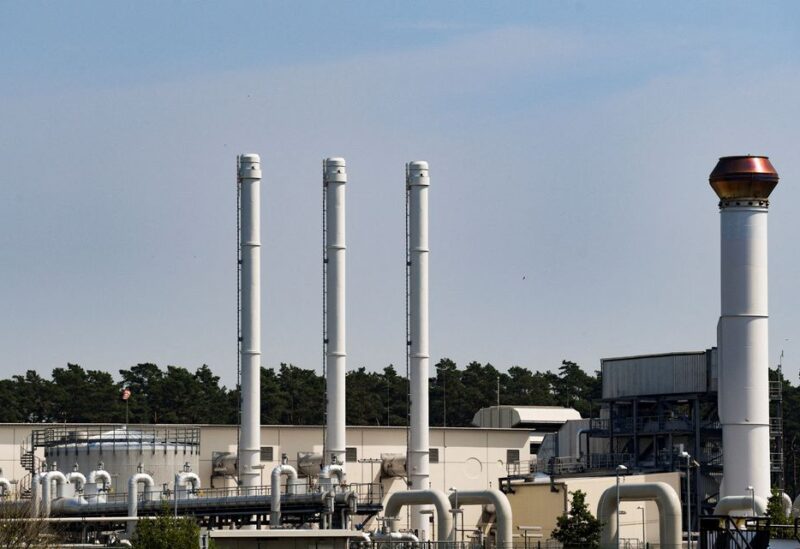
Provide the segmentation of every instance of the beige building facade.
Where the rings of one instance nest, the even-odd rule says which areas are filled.
[[[512,508],[516,541],[523,542],[527,536],[529,547],[536,547],[536,541],[550,539],[556,524],[557,518],[568,511],[571,497],[570,493],[581,489],[586,495],[586,502],[593,515],[597,516],[598,505],[600,498],[605,490],[616,486],[616,476],[588,476],[568,478],[560,478],[552,483],[548,481],[538,482],[514,483],[511,485],[513,492],[507,494]],[[659,543],[659,518],[657,505],[654,501],[643,502],[623,501],[620,506],[620,540],[640,541],[644,538],[648,543]],[[676,472],[651,474],[636,474],[620,476],[620,484],[639,484],[647,482],[666,482],[680,495],[680,473]]]
[[[451,488],[458,490],[473,490],[499,487],[498,479],[506,475],[506,464],[510,461],[530,461],[528,430],[523,429],[431,428],[430,487],[448,494]],[[353,484],[375,484],[380,486],[385,497],[392,492],[406,489],[405,478],[382,475],[381,459],[384,454],[405,454],[407,435],[406,427],[347,427],[347,482]],[[269,485],[272,469],[280,463],[282,454],[286,454],[289,463],[296,466],[299,452],[323,453],[323,428],[318,426],[263,426],[261,430],[263,477],[261,485]],[[238,427],[231,425],[200,425],[199,474],[203,488],[214,487],[234,487],[237,481],[231,477],[212,476],[214,455],[221,452],[236,452]],[[28,473],[20,464],[22,449],[34,429],[48,428],[43,424],[0,424],[0,466],[4,476],[13,481],[21,481]],[[473,527],[480,519],[481,507],[466,507],[462,524],[465,529]],[[87,427],[94,429],[104,426],[68,425],[58,424],[57,428],[78,431]],[[127,478],[114,478],[114,491],[125,491]],[[148,455],[142,455],[146,472]],[[40,448],[37,453],[39,461],[44,456]],[[138,427],[132,424],[129,428],[132,432]],[[405,513],[401,520],[401,528],[405,522]],[[59,467],[72,467],[70,462]],[[109,430],[120,426],[108,425]]]

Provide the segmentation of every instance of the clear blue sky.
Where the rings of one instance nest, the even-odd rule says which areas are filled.
[[[235,154],[258,151],[264,163],[263,209],[264,365],[288,362],[315,369],[321,365],[320,161],[325,155],[348,158],[348,366],[375,369],[404,362],[403,164],[419,158],[431,163],[431,347],[433,358],[554,369],[566,357],[593,371],[603,356],[704,349],[714,344],[719,305],[718,206],[706,178],[721,154],[769,154],[782,177],[770,213],[771,350],[773,364],[785,348],[787,371],[797,382],[800,260],[795,239],[800,223],[792,210],[800,201],[800,4],[793,2],[104,2],[2,2],[0,6],[0,297],[0,377],[35,369],[43,373],[69,362],[113,372],[144,360],[195,368],[206,362],[230,385],[235,381]]]

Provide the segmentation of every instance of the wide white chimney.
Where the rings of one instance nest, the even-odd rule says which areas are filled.
[[[239,174],[241,219],[240,238],[241,270],[241,340],[240,344],[241,362],[241,417],[239,451],[239,478],[243,487],[257,487],[260,483],[260,385],[261,347],[260,234],[260,192],[261,172],[259,154],[244,154],[239,157]]]
[[[326,382],[327,414],[325,463],[330,463],[334,458],[338,464],[344,465],[346,452],[346,392],[345,388],[346,372],[346,255],[345,208],[346,164],[344,158],[328,158],[323,161],[323,184],[326,195],[326,234],[325,251],[327,296],[326,307],[327,340],[326,365],[327,375]]]
[[[409,482],[411,490],[426,490],[430,488],[429,477],[429,321],[428,309],[429,281],[428,271],[429,253],[428,230],[428,194],[430,181],[427,161],[413,161],[406,166],[406,181],[409,205],[408,259],[410,264],[409,285],[409,342],[410,370],[409,374],[410,392],[410,435],[407,464]],[[411,508],[411,528],[419,533],[421,539],[429,539],[429,515],[421,513],[424,507],[416,506]]]
[[[720,198],[721,244],[721,314],[718,325],[719,371],[718,401],[723,433],[724,469],[720,497],[750,495],[751,486],[755,496],[767,498],[771,495],[770,472],[768,308],[767,229],[768,197],[778,182],[778,175],[767,157],[739,156],[721,158],[710,177],[710,183]]]

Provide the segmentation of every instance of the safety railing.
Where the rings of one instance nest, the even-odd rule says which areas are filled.
[[[65,453],[76,453],[93,449],[114,451],[118,449],[131,449],[168,452],[180,450],[192,454],[199,454],[200,434],[200,427],[172,426],[141,426],[94,425],[90,426],[56,426],[32,431],[29,446],[34,452],[36,448],[44,447],[46,452]]]
[[[726,549],[730,548],[753,549],[765,549],[769,546],[770,532],[770,519],[765,517],[747,517],[713,516],[700,518],[700,549]]]
[[[770,400],[776,401],[782,399],[782,381],[769,381],[769,396]]]

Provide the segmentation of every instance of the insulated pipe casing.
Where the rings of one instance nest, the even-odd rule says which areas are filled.
[[[743,514],[749,516],[763,516],[767,514],[768,500],[759,496],[727,496],[720,499],[714,509],[713,514],[717,516],[731,515],[734,511],[737,517]]]
[[[111,477],[109,473],[101,468],[90,472],[86,486],[86,497],[90,502],[101,503],[106,501],[106,494],[110,488],[112,483]],[[97,484],[101,480],[103,481],[102,488],[99,488]]]
[[[723,446],[725,453],[724,473],[720,493],[721,497],[744,495],[751,486],[756,496],[768,499],[771,494],[770,469],[769,408],[768,287],[767,228],[768,198],[778,181],[778,175],[766,157],[741,156],[721,158],[708,180],[720,199],[721,247],[721,314],[718,325],[719,371],[718,405],[723,434]]]
[[[428,163],[423,161],[409,162],[406,168],[406,181],[409,205],[408,257],[409,261],[409,346],[410,368],[409,374],[410,392],[410,445],[408,449],[408,477],[411,490],[425,490],[429,488],[429,376],[429,286],[428,193],[430,184]],[[411,514],[411,528],[419,533],[421,540],[429,539],[429,522],[421,507],[413,507]]]
[[[450,494],[449,499],[452,508],[456,509],[464,505],[476,505],[491,504],[494,506],[497,519],[497,543],[496,545],[497,549],[513,549],[513,515],[511,506],[506,495],[499,490],[493,489],[488,490],[467,490],[454,492]]]
[[[240,188],[241,225],[240,232],[241,275],[241,419],[239,449],[239,477],[243,487],[257,487],[260,482],[260,399],[261,321],[260,249],[261,245],[260,228],[260,188],[261,178],[260,157],[256,154],[244,154],[239,157],[239,170],[238,177]]]
[[[183,471],[175,474],[175,484],[176,498],[180,499],[183,498],[189,498],[193,492],[195,492],[201,488],[201,482],[199,476],[195,473],[187,471]],[[187,484],[191,485],[192,493],[186,489]]]
[[[74,484],[74,495],[77,496],[84,492],[87,481],[86,477],[78,471],[72,471],[66,475],[66,479],[68,484]]]
[[[138,517],[138,484],[141,483],[145,484],[144,497],[145,501],[149,499],[154,486],[154,482],[151,476],[145,473],[139,472],[130,477],[128,484],[128,517]],[[127,522],[127,527],[126,531],[128,536],[132,536],[136,528],[136,521],[131,520]]]
[[[10,481],[6,478],[0,476],[0,499],[2,499],[10,497],[12,489],[12,485]]]
[[[271,476],[271,504],[270,527],[275,528],[281,525],[281,479],[282,475],[288,475],[287,486],[287,493],[293,493],[298,476],[296,469],[290,465],[284,463],[275,467],[272,471]]]
[[[401,508],[408,505],[433,504],[436,510],[438,542],[453,541],[454,537],[452,517],[450,513],[450,503],[446,495],[440,491],[428,489],[395,492],[389,495],[384,504],[384,516],[389,524],[389,531],[397,531],[397,521]]]
[[[67,483],[67,479],[65,475],[59,471],[51,471],[41,476],[42,490],[42,499],[41,512],[43,517],[48,517],[50,513],[52,498],[52,484],[56,482],[56,498],[64,498],[64,488]]]
[[[618,527],[616,509],[619,501],[656,501],[659,513],[659,546],[664,549],[682,549],[682,512],[680,499],[674,489],[668,484],[664,482],[654,482],[652,483],[624,484],[607,488],[602,494],[598,503],[597,518],[602,524],[600,545],[601,549],[613,549],[618,547],[616,541]]]
[[[41,483],[42,479],[46,474],[46,472],[38,472],[33,475],[31,482],[31,517],[36,518],[40,516],[41,508],[41,501],[42,497],[41,493],[42,489]]]
[[[327,300],[326,305],[327,344],[326,351],[326,448],[323,453],[326,463],[331,463],[333,457],[338,464],[345,465],[346,451],[346,394],[345,390],[346,368],[346,212],[345,191],[347,180],[345,159],[341,158],[328,158],[323,161],[323,184],[326,195],[326,237],[325,248]]]

